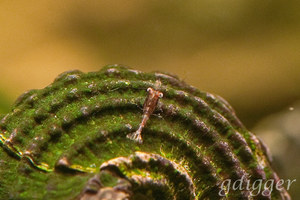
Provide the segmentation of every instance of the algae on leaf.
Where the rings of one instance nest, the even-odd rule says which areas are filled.
[[[221,184],[225,179],[237,180],[244,177],[243,181],[250,181],[251,185],[258,179],[264,183],[270,180],[278,181],[278,177],[272,169],[263,147],[257,137],[246,129],[235,115],[234,111],[226,101],[219,97],[199,90],[182,82],[176,77],[161,73],[145,73],[116,65],[109,65],[98,72],[84,73],[77,71],[72,71],[61,74],[52,84],[41,90],[32,90],[24,94],[17,100],[12,109],[1,121],[0,147],[0,199],[105,199],[110,195],[112,199],[224,199],[223,192],[227,199],[258,199],[262,198],[289,199],[287,191],[274,189],[269,195],[261,193],[253,198],[247,189],[225,191]],[[139,142],[129,136],[137,130],[142,138]]]

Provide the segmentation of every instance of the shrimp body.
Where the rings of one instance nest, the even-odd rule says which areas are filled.
[[[127,135],[128,138],[133,140],[141,144],[143,142],[142,138],[141,133],[143,129],[151,115],[154,111],[157,105],[159,98],[161,98],[163,97],[163,93],[150,87],[147,90],[148,94],[143,106],[143,117],[138,129],[138,130],[133,133]]]

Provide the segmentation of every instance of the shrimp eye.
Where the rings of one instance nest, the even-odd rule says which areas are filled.
[[[163,93],[160,92],[159,94],[159,98],[162,98],[163,97]]]
[[[153,89],[149,87],[147,90],[147,92],[152,92],[153,90]]]

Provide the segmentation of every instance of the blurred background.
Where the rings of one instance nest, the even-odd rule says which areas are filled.
[[[300,2],[296,0],[250,0],[246,1],[230,0],[200,0],[178,1],[138,0],[122,1],[118,0],[104,1],[52,1],[48,0],[36,1],[29,0],[23,1],[1,0],[0,8],[0,114],[8,112],[12,103],[22,93],[30,89],[44,87],[51,83],[57,75],[67,70],[78,69],[85,72],[98,70],[103,66],[109,64],[123,64],[142,71],[163,71],[177,75],[186,82],[202,90],[217,94],[228,100],[235,109],[237,114],[248,128],[260,136],[270,148],[274,158],[274,165],[281,178],[298,180],[292,186],[290,192],[294,197],[300,196],[299,186],[300,178],[299,168],[300,164],[299,150],[300,146]]]

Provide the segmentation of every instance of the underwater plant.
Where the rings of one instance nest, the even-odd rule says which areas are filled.
[[[271,181],[277,183],[281,181],[272,168],[267,148],[263,143],[240,122],[231,106],[219,96],[204,92],[186,84],[174,76],[158,72],[146,73],[116,65],[109,65],[97,72],[83,73],[79,71],[69,71],[58,76],[53,83],[43,89],[28,91],[17,99],[11,111],[2,118],[0,125],[0,199],[100,199],[155,199],[159,200],[176,199],[289,199],[289,195],[284,188],[276,188],[264,187],[258,191],[258,187],[252,187],[258,179],[262,185]],[[239,189],[230,189],[224,185],[225,180],[240,181]],[[254,188],[256,193],[249,189]]]

